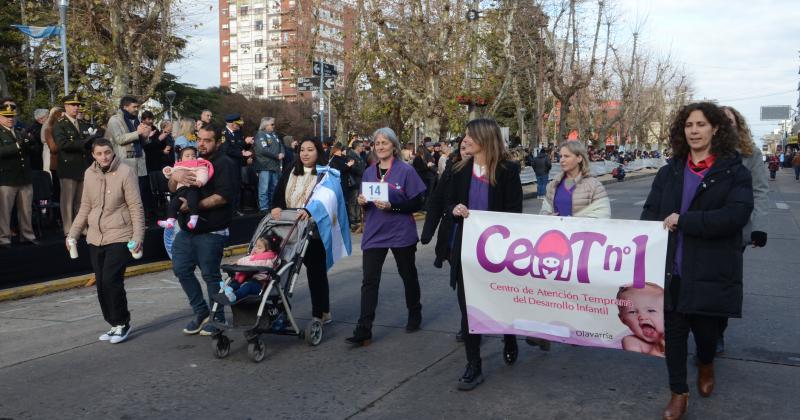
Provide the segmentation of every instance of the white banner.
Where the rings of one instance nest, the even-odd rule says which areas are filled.
[[[664,357],[663,301],[665,264],[668,235],[661,222],[545,216],[475,211],[465,221],[461,256],[470,333],[513,334],[531,336],[572,344],[629,350]]]

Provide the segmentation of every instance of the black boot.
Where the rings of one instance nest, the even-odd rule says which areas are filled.
[[[466,333],[462,330],[460,330],[456,335],[456,342],[461,343],[462,343],[465,341]]]
[[[723,334],[720,334],[717,340],[716,347],[716,354],[719,355],[723,353],[725,351],[725,347],[724,338]]]
[[[481,360],[479,359],[476,361],[468,362],[464,373],[458,382],[458,389],[464,391],[472,390],[484,381],[482,373],[481,366]]]
[[[407,323],[406,328],[406,332],[410,333],[418,331],[420,329],[422,317],[421,312],[421,306],[417,309],[409,311]]]
[[[504,341],[503,358],[507,365],[513,365],[517,359],[518,355],[518,348],[516,339],[513,335],[509,337],[504,337]]]
[[[550,341],[543,339],[531,337],[527,337],[525,340],[528,345],[541,347],[540,348],[541,350],[546,351],[550,351],[551,344]]]
[[[360,325],[358,325],[354,331],[352,337],[346,338],[346,342],[352,345],[357,346],[368,346],[371,342],[371,329]]]

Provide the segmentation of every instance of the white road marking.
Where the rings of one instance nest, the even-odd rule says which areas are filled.
[[[181,284],[178,281],[174,280],[164,279],[160,279],[160,281],[170,284],[177,285],[179,286]]]
[[[775,202],[776,206],[778,209],[787,210],[789,209],[789,205],[784,202]]]
[[[9,313],[26,309],[29,309],[27,308],[18,308],[9,310],[3,311],[1,311],[0,314],[4,314]]]

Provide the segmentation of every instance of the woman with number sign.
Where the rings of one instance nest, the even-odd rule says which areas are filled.
[[[604,188],[600,181],[590,175],[588,153],[583,143],[576,141],[567,141],[559,147],[559,160],[562,170],[547,186],[540,214],[545,215],[568,217],[611,218],[610,201]],[[538,346],[545,351],[550,351],[550,342],[544,339],[529,337],[525,339],[529,345]]]
[[[680,109],[670,128],[670,135],[674,157],[656,175],[641,216],[642,220],[662,221],[665,229],[669,230],[664,298],[666,355],[671,394],[671,398],[663,413],[663,419],[681,419],[688,408],[687,361],[687,345],[689,333],[693,333],[697,348],[698,377],[697,385],[700,396],[709,397],[715,385],[714,364],[715,349],[721,317],[741,317],[742,301],[742,228],[748,223],[754,205],[751,175],[737,151],[739,136],[724,112],[713,103],[701,102],[687,105]]]
[[[406,305],[408,312],[406,332],[414,332],[420,329],[421,319],[420,289],[415,261],[416,245],[418,241],[417,228],[413,213],[421,209],[426,187],[412,166],[402,161],[400,143],[394,131],[387,127],[377,129],[373,135],[373,150],[378,160],[366,169],[362,178],[362,184],[366,190],[372,187],[370,201],[363,193],[358,195],[358,203],[365,208],[365,224],[361,245],[363,252],[363,281],[361,289],[361,302],[360,317],[352,337],[345,339],[348,343],[359,346],[369,345],[372,337],[371,332],[378,300],[378,292],[382,268],[387,254],[390,249],[397,263],[398,270],[404,284]],[[388,201],[377,198],[380,188],[385,188],[384,194],[388,193]]]
[[[481,335],[469,333],[461,258],[461,251],[464,219],[469,218],[469,210],[522,213],[522,191],[519,165],[509,158],[498,124],[492,119],[477,119],[468,122],[462,143],[465,153],[471,157],[461,161],[453,166],[451,184],[445,199],[445,207],[454,217],[456,233],[451,256],[451,280],[457,284],[458,298],[462,316],[460,329],[467,332],[464,339],[467,361],[466,370],[458,382],[458,390],[472,390],[483,381],[480,351]],[[518,350],[515,335],[504,335],[503,358],[508,365],[513,364],[517,360]]]
[[[285,168],[275,190],[270,212],[273,219],[280,220],[282,209],[304,209],[317,183],[316,165],[326,165],[322,145],[318,140],[306,139],[300,144],[299,155],[294,164]],[[324,245],[316,231],[309,242],[303,261],[305,265],[312,305],[312,317],[318,319],[324,324],[331,323],[329,296],[329,284],[327,276],[326,253]],[[310,218],[308,212],[300,211],[297,216],[302,219]]]

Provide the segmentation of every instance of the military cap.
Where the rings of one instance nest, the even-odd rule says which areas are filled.
[[[7,104],[0,107],[0,115],[6,117],[12,117],[16,116],[16,111],[17,107],[15,104],[11,103],[7,103]]]
[[[240,114],[236,113],[238,114],[230,114],[225,117],[225,122],[228,123],[233,123],[237,124],[241,126],[245,123],[244,122],[241,118]]]
[[[63,100],[63,104],[68,105],[66,104],[73,105],[83,105],[83,103],[81,99],[77,93],[75,93],[64,96]]]

